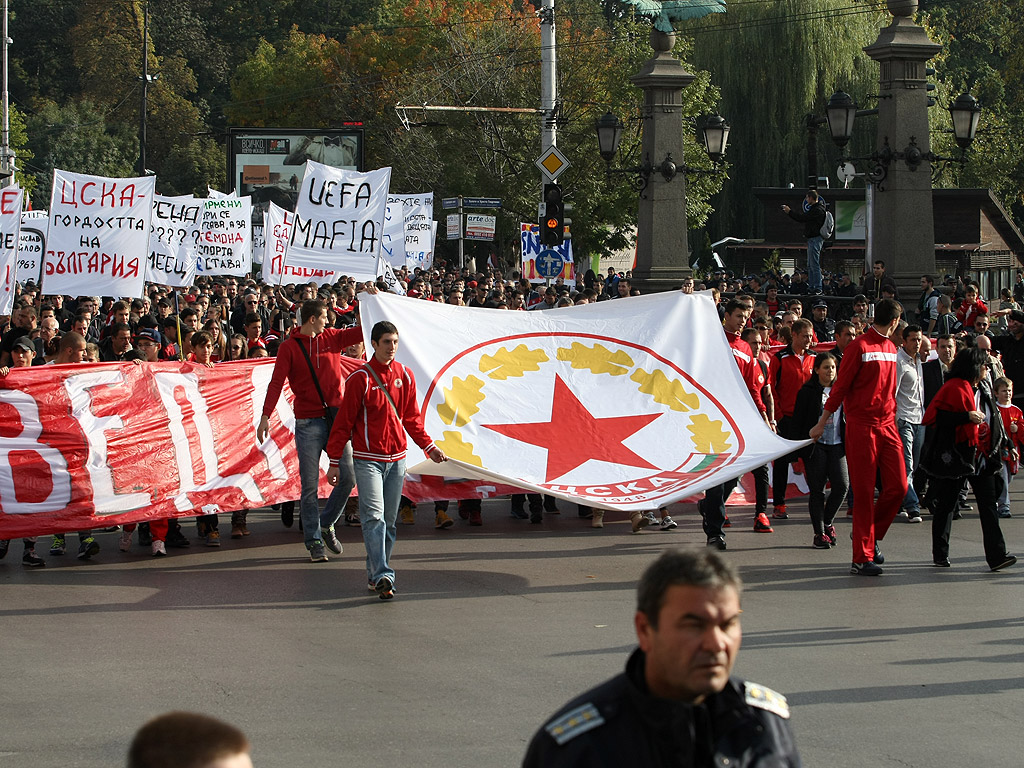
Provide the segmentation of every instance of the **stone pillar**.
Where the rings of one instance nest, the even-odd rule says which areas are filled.
[[[926,31],[910,19],[917,9],[917,0],[888,0],[888,7],[893,16],[893,23],[881,30],[878,39],[863,50],[880,65],[878,115],[877,151],[884,152],[886,141],[892,152],[905,152],[913,141],[921,153],[929,153],[930,147],[925,64],[941,50],[942,46],[931,41]],[[876,188],[872,232],[873,258],[885,260],[888,274],[895,279],[905,306],[912,305],[920,293],[920,275],[935,272],[935,244],[930,163],[926,160],[912,170],[904,160],[894,160],[889,164],[887,177]]]
[[[637,266],[633,272],[635,284],[645,293],[677,288],[684,277],[690,275],[685,207],[686,181],[683,153],[682,90],[695,79],[671,53],[676,37],[652,29],[651,44],[655,54],[631,80],[644,93],[642,150],[639,165],[647,160],[656,168],[651,174],[648,186],[639,200],[637,244]],[[680,169],[671,181],[666,181],[658,170],[666,155],[671,155],[673,161]]]

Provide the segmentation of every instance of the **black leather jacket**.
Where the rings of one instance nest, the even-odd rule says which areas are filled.
[[[638,649],[628,659],[626,671],[568,703],[533,737],[522,765],[526,768],[557,766],[597,767],[714,766],[733,768],[799,768],[801,762],[787,721],[788,710],[783,699],[765,688],[731,678],[723,691],[710,696],[699,706],[659,699],[647,693],[644,672],[645,655]]]

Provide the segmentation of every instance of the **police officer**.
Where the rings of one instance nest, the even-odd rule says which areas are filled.
[[[649,567],[640,580],[635,625],[640,647],[629,657],[624,672],[568,703],[534,735],[524,759],[523,768],[550,766],[729,766],[735,768],[758,766],[800,766],[800,759],[788,723],[789,711],[785,698],[765,687],[729,676],[741,642],[740,613],[740,581],[737,572],[712,550],[697,552],[667,551]]]

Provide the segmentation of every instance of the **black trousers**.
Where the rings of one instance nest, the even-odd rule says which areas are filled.
[[[976,499],[983,536],[983,543],[986,560],[990,568],[1002,563],[1007,556],[1005,542],[1001,530],[997,513],[997,500],[1002,490],[1003,478],[997,473],[992,475],[975,475],[967,478]],[[936,499],[932,523],[932,538],[933,560],[938,561],[948,558],[952,518],[958,502],[958,495],[963,483],[963,478],[946,479],[933,477],[930,482],[934,490]]]
[[[797,453],[792,453],[774,460],[772,474],[772,493],[774,506],[781,506],[785,504],[789,473],[789,466],[799,458]],[[777,435],[789,439],[795,439],[792,417],[782,417],[777,423]]]
[[[832,524],[839,509],[846,497],[849,484],[849,479],[845,451],[843,444],[829,445],[818,442],[812,447],[804,462],[809,491],[808,508],[815,534],[822,535],[826,527]],[[826,482],[830,483],[831,489],[826,500],[824,492]]]
[[[707,489],[704,498],[699,502],[698,507],[703,520],[703,529],[707,538],[724,537],[725,501],[735,488],[738,483],[738,478],[733,478],[720,485]]]

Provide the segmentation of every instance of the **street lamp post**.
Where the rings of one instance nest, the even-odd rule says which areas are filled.
[[[617,153],[623,125],[610,111],[596,121],[600,154],[607,164],[608,173],[624,173],[632,176],[631,183],[640,192],[637,224],[637,255],[633,278],[644,291],[670,290],[679,286],[684,277],[690,276],[686,218],[686,173],[709,172],[687,167],[683,161],[682,89],[695,79],[671,53],[676,36],[652,29],[650,38],[655,54],[631,80],[644,94],[641,164],[630,168],[612,169],[611,164]],[[709,156],[717,165],[722,159],[728,142],[729,126],[719,115],[707,119],[703,134],[704,146]]]

